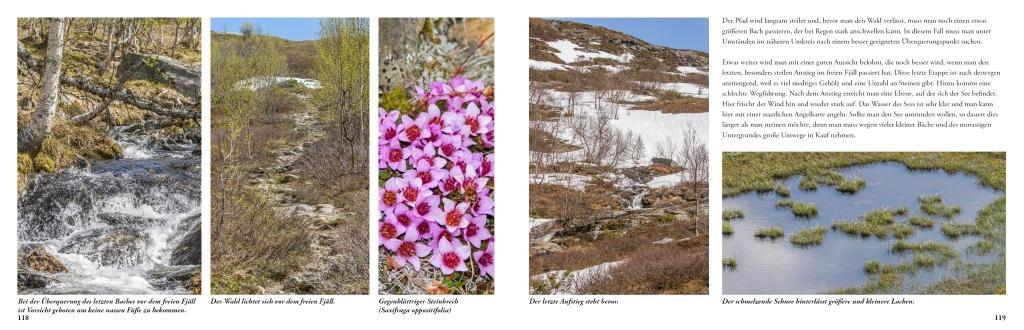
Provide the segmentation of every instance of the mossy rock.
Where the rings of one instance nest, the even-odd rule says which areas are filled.
[[[396,87],[381,96],[380,102],[380,107],[384,108],[386,111],[397,110],[404,114],[408,113],[412,107],[406,94],[405,90],[401,87]]]
[[[34,161],[34,168],[36,171],[47,172],[47,173],[52,172],[56,170],[56,165],[54,160],[50,157],[44,154],[39,153],[36,157]]]
[[[34,166],[33,162],[32,157],[25,153],[18,153],[18,174],[17,181],[18,191],[20,192],[24,187],[25,181],[26,183],[34,170]]]

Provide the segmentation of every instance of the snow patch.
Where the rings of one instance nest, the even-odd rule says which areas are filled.
[[[679,66],[675,69],[684,74],[692,74],[690,73],[702,74],[707,75],[707,72],[700,68],[691,66]]]
[[[595,52],[589,52],[578,50],[579,46],[568,40],[557,40],[559,41],[549,42],[546,44],[559,51],[555,55],[561,59],[564,63],[573,63],[580,60],[590,60],[596,58],[605,58],[615,60],[621,63],[626,63],[631,62],[634,56],[628,52],[621,55],[616,55],[601,51]]]
[[[618,261],[606,262],[586,268],[570,272],[559,270],[544,273],[531,277],[531,279],[545,281],[553,280],[557,284],[549,294],[578,294],[580,288],[610,271],[614,268],[628,261],[628,259]]]
[[[565,65],[551,62],[534,60],[530,60],[530,68],[534,69],[547,71],[548,70],[569,70],[569,67]]]
[[[591,179],[592,177],[568,173],[540,173],[538,174],[531,174],[531,184],[552,184],[561,185],[576,190],[583,191],[585,186]]]
[[[668,188],[676,185],[680,183],[684,178],[684,172],[677,172],[677,173],[661,176],[654,177],[651,181],[647,183],[648,187],[657,189],[658,188]]]

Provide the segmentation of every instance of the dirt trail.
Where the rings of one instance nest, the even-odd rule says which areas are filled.
[[[346,287],[337,277],[346,269],[347,258],[336,253],[336,247],[342,238],[342,230],[338,227],[356,215],[344,211],[331,204],[307,204],[297,198],[296,189],[301,189],[301,177],[295,168],[295,164],[309,146],[324,138],[326,134],[325,125],[316,115],[307,98],[306,101],[302,111],[293,115],[294,128],[300,137],[282,145],[274,151],[276,163],[271,168],[259,170],[253,173],[254,177],[249,183],[256,188],[266,192],[274,202],[273,208],[282,219],[300,219],[307,224],[310,241],[310,254],[307,262],[300,270],[292,272],[285,281],[268,285],[265,289],[267,294],[285,294],[289,293],[312,294],[336,294],[350,292],[354,289]]]

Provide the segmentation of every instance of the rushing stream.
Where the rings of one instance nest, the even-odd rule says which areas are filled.
[[[67,267],[67,271],[37,276],[48,279],[28,287],[21,287],[23,273],[35,273],[19,266],[19,293],[27,294],[188,294],[187,283],[201,264],[200,184],[200,156],[194,144],[150,143],[141,135],[128,132],[124,127],[116,127],[110,133],[124,150],[124,159],[93,161],[90,165],[37,174],[19,198],[18,211],[19,261],[30,251],[41,249]]]

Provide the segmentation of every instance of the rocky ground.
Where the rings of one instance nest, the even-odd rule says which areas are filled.
[[[300,137],[279,145],[273,152],[276,156],[274,165],[268,168],[259,168],[254,170],[249,185],[255,189],[267,192],[275,204],[273,208],[280,217],[298,219],[307,224],[310,241],[310,255],[305,258],[308,262],[282,282],[271,283],[263,288],[265,294],[297,293],[301,294],[322,293],[351,293],[364,290],[365,284],[349,284],[337,279],[354,262],[366,262],[361,260],[351,260],[355,257],[337,253],[337,247],[345,238],[341,227],[364,219],[359,219],[357,212],[330,204],[308,204],[295,193],[300,189],[304,179],[296,169],[295,163],[303,154],[307,147],[324,138],[326,133],[324,122],[316,116],[306,97],[304,109],[293,114],[294,128]]]

